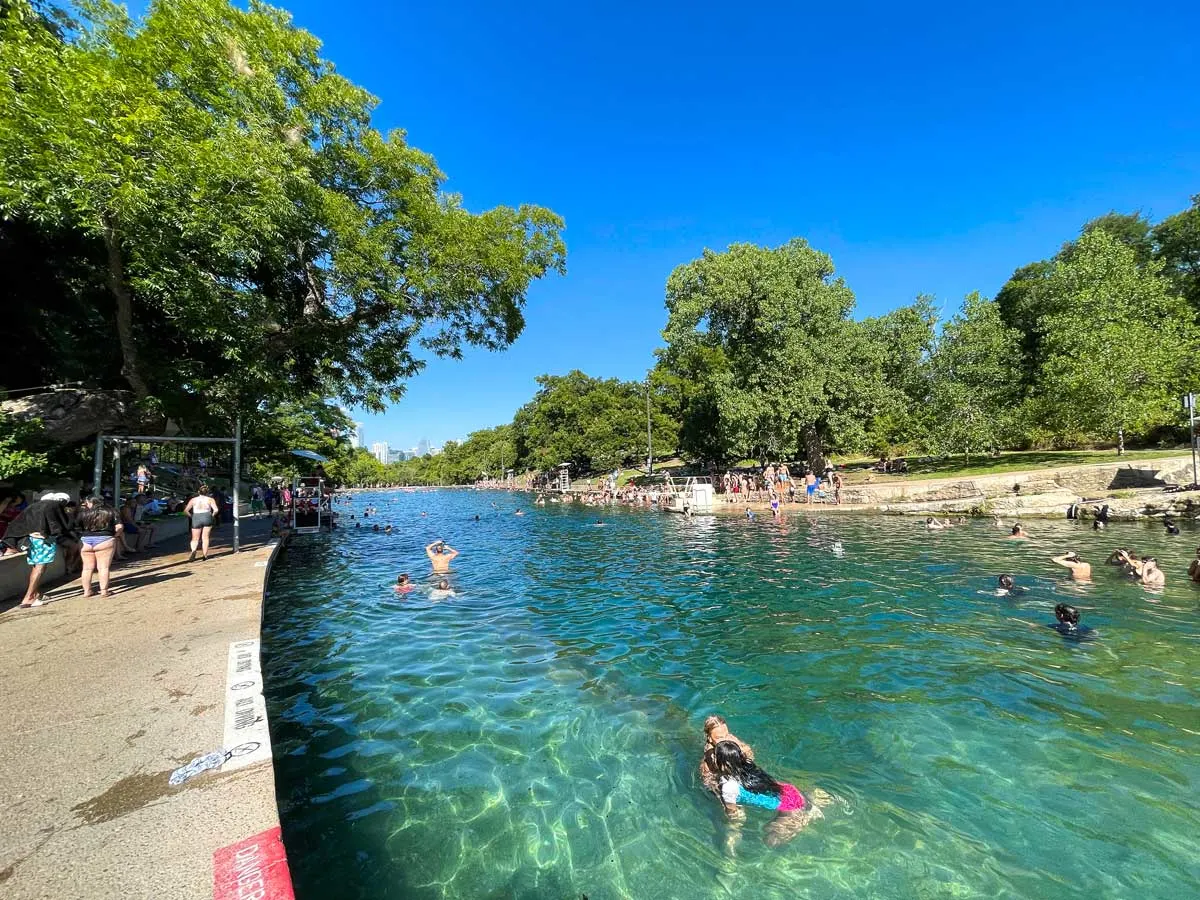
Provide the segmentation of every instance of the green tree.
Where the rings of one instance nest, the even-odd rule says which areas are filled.
[[[1191,207],[1165,219],[1154,227],[1155,258],[1163,264],[1162,274],[1170,281],[1175,291],[1188,300],[1196,311],[1200,314],[1200,193],[1192,198]]]
[[[1098,437],[1115,437],[1122,453],[1126,433],[1141,433],[1176,418],[1179,394],[1195,383],[1197,354],[1200,348],[1194,313],[1162,276],[1163,263],[1155,260],[1139,268],[1136,251],[1100,229],[1081,236],[1069,260],[1058,262],[1046,286],[1059,300],[1058,311],[1044,317],[1039,324],[1045,355],[1038,386],[1039,398],[1056,429],[1087,432]]]
[[[926,439],[930,449],[943,454],[993,452],[1002,447],[1010,433],[1021,398],[1019,332],[1004,325],[997,303],[973,293],[965,298],[962,310],[943,327],[931,358],[931,397],[929,405],[933,419]]]
[[[879,384],[880,365],[862,328],[850,319],[855,297],[840,278],[835,278],[832,259],[797,238],[776,249],[737,243],[721,254],[706,250],[701,258],[673,270],[667,282],[668,323],[664,334],[669,354],[682,359],[702,348],[719,351],[725,366],[711,372],[709,383],[724,438],[733,452],[767,458],[789,456],[802,446],[810,464],[822,468],[827,447],[861,447],[866,440],[864,423],[874,414],[874,395]]]
[[[519,410],[514,419],[514,444],[521,464],[546,472],[567,461],[575,474],[602,471],[633,463],[644,457],[646,448],[645,387],[643,383],[591,378],[577,370],[562,376],[538,376],[539,390],[533,399]],[[659,410],[652,412],[658,423],[655,427],[666,435],[676,426]]]
[[[42,432],[41,424],[38,420],[20,421],[0,411],[0,481],[16,485],[23,488],[28,485],[35,486],[41,477],[51,473],[49,454],[37,448]]]
[[[1044,361],[1039,323],[1044,318],[1061,310],[1066,300],[1047,285],[1057,263],[1070,260],[1078,244],[1078,240],[1065,242],[1056,255],[1050,259],[1034,262],[1018,268],[997,294],[995,299],[1004,324],[1019,331],[1023,362],[1022,379],[1026,394],[1037,380]],[[1081,236],[1101,230],[1132,250],[1138,265],[1145,265],[1152,258],[1154,243],[1150,222],[1140,213],[1124,214],[1113,211],[1091,220],[1081,228]]]
[[[872,355],[881,361],[881,382],[876,411],[868,427],[868,436],[873,451],[889,455],[897,447],[911,448],[923,444],[929,428],[928,415],[932,376],[930,360],[934,345],[938,317],[932,296],[920,295],[909,305],[897,308],[883,316],[863,320],[862,326],[872,346]]]
[[[527,206],[472,213],[441,187],[444,178],[432,157],[409,146],[402,131],[383,136],[369,125],[375,99],[343,78],[320,56],[317,38],[292,26],[288,14],[253,0],[245,10],[223,0],[156,0],[138,25],[109,0],[82,5],[80,28],[64,40],[23,0],[10,0],[0,19],[0,217],[75,236],[98,269],[112,306],[120,373],[140,398],[156,401],[181,421],[250,410],[260,402],[314,393],[374,409],[400,396],[404,380],[420,368],[414,341],[436,354],[457,357],[464,346],[505,347],[522,332],[525,294],[531,281],[565,266],[560,219],[548,210]]]

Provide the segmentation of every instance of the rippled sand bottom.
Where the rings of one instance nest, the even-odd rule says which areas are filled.
[[[1070,522],[1037,524],[1032,542],[1007,541],[987,522],[930,535],[909,518],[792,516],[783,524],[727,518],[692,520],[644,511],[541,508],[506,494],[446,493],[357,495],[345,517],[373,503],[393,535],[348,527],[332,537],[299,539],[273,574],[265,635],[266,670],[281,812],[298,898],[481,898],[1108,897],[1177,898],[1200,895],[1200,590],[1180,577],[1200,535],[1167,538],[1148,526],[1116,526],[1099,536]],[[752,811],[737,841],[695,776],[703,717],[722,712],[769,772],[806,790],[820,786],[839,798],[825,815],[781,848],[764,844],[768,813]],[[1171,581],[1157,596],[1122,580],[1101,561],[1118,543],[1156,554]],[[430,597],[423,546],[438,537],[460,549],[449,599]],[[1048,628],[1055,602],[1072,602],[1099,634],[1091,643],[1069,644]],[[1093,563],[1097,582],[1088,588],[1065,583],[1047,557],[1072,547]],[[1016,599],[994,595],[998,573],[1011,572],[1029,591]],[[401,570],[417,576],[418,590],[398,597],[390,587]]]

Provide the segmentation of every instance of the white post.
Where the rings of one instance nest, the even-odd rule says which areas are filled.
[[[240,495],[241,441],[241,419],[240,414],[236,418],[233,452],[233,549],[234,554],[240,552]]]

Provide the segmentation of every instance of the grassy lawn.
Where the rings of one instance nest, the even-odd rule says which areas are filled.
[[[838,460],[852,470],[846,475],[848,483],[860,483],[866,481],[869,474],[874,482],[898,481],[988,475],[1030,470],[1056,468],[1078,465],[1096,465],[1189,455],[1190,451],[1183,448],[1174,450],[1128,450],[1119,457],[1114,450],[1044,451],[1005,452],[995,457],[957,456],[944,459],[928,458],[910,458],[908,475],[884,475],[868,471],[873,460]]]
[[[1113,450],[1035,451],[1004,452],[995,457],[971,456],[954,456],[946,459],[909,457],[909,472],[905,475],[886,475],[870,471],[877,459],[862,457],[833,457],[832,462],[845,467],[844,476],[847,484],[897,482],[928,479],[964,477],[1081,465],[1107,464],[1148,459],[1189,456],[1191,452],[1186,448],[1156,450],[1127,450],[1121,457]],[[655,473],[674,472],[687,466],[681,459],[655,462]],[[629,480],[644,474],[643,469],[623,469],[618,484],[623,487]],[[577,490],[585,489],[589,478],[573,479],[572,487]],[[744,460],[737,467],[748,468],[758,465],[754,460]],[[604,475],[598,474],[591,477],[597,487],[602,483]]]

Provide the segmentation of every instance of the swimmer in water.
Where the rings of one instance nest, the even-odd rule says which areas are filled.
[[[525,514],[523,510],[519,509],[515,511],[514,515],[519,516],[524,516]]]
[[[388,523],[384,529],[384,532],[389,534],[392,533],[392,526]]]
[[[409,593],[413,590],[413,586],[407,573],[403,573],[398,575],[396,583],[393,588],[396,593],[401,594],[405,594]]]
[[[447,545],[443,540],[438,540],[427,546],[426,553],[431,562],[433,574],[444,574],[448,572],[451,562],[459,555],[458,551]]]
[[[1054,629],[1068,641],[1078,642],[1095,639],[1095,629],[1079,624],[1079,612],[1075,607],[1065,604],[1058,604],[1055,608],[1056,623],[1049,626]]]
[[[735,742],[749,760],[753,761],[754,755],[751,747],[731,733],[725,719],[719,715],[709,715],[704,722],[704,742],[699,768],[700,779],[704,788],[715,795],[720,797],[720,784],[715,769],[714,747],[718,742],[727,740]]]
[[[1063,555],[1053,558],[1052,562],[1070,569],[1072,580],[1079,582],[1091,582],[1091,568],[1090,564],[1083,562],[1075,551],[1071,551]]]
[[[380,528],[378,524],[377,523],[373,525],[372,530],[376,532],[380,532]]]
[[[732,740],[722,740],[715,744],[713,750],[714,769],[720,788],[720,796],[726,812],[732,821],[739,822],[744,818],[743,807],[753,806],[777,812],[776,816],[764,829],[764,841],[769,846],[779,846],[793,838],[814,819],[823,818],[822,808],[833,800],[825,791],[816,790],[807,798],[792,784],[775,780],[746,756],[739,743]]]
[[[1028,539],[1029,537],[1028,533],[1024,530],[1020,523],[1018,523],[1013,525],[1008,537],[1011,539]]]
[[[601,520],[599,519],[598,518],[594,524],[594,527],[602,527],[606,524]]]
[[[447,579],[441,578],[431,590],[430,593],[431,598],[439,599],[455,597],[456,593],[451,589]]]
[[[1200,546],[1196,551],[1196,557],[1189,563],[1188,574],[1189,578],[1196,584],[1200,584]]]
[[[750,521],[754,521],[755,517],[753,511],[747,508],[746,513],[747,519]]]
[[[1167,535],[1172,536],[1180,535],[1180,529],[1173,519],[1167,517],[1164,521],[1165,530]]]
[[[1139,581],[1144,587],[1160,588],[1165,586],[1165,574],[1158,568],[1156,559],[1152,557],[1148,557],[1142,561]]]
[[[925,524],[926,530],[942,530],[947,527],[947,523],[943,523],[933,517],[927,517]]]
[[[998,577],[998,587],[996,592],[997,596],[1005,596],[1021,594],[1025,592],[1025,588],[1016,586],[1013,577],[1008,574],[1003,574]]]

